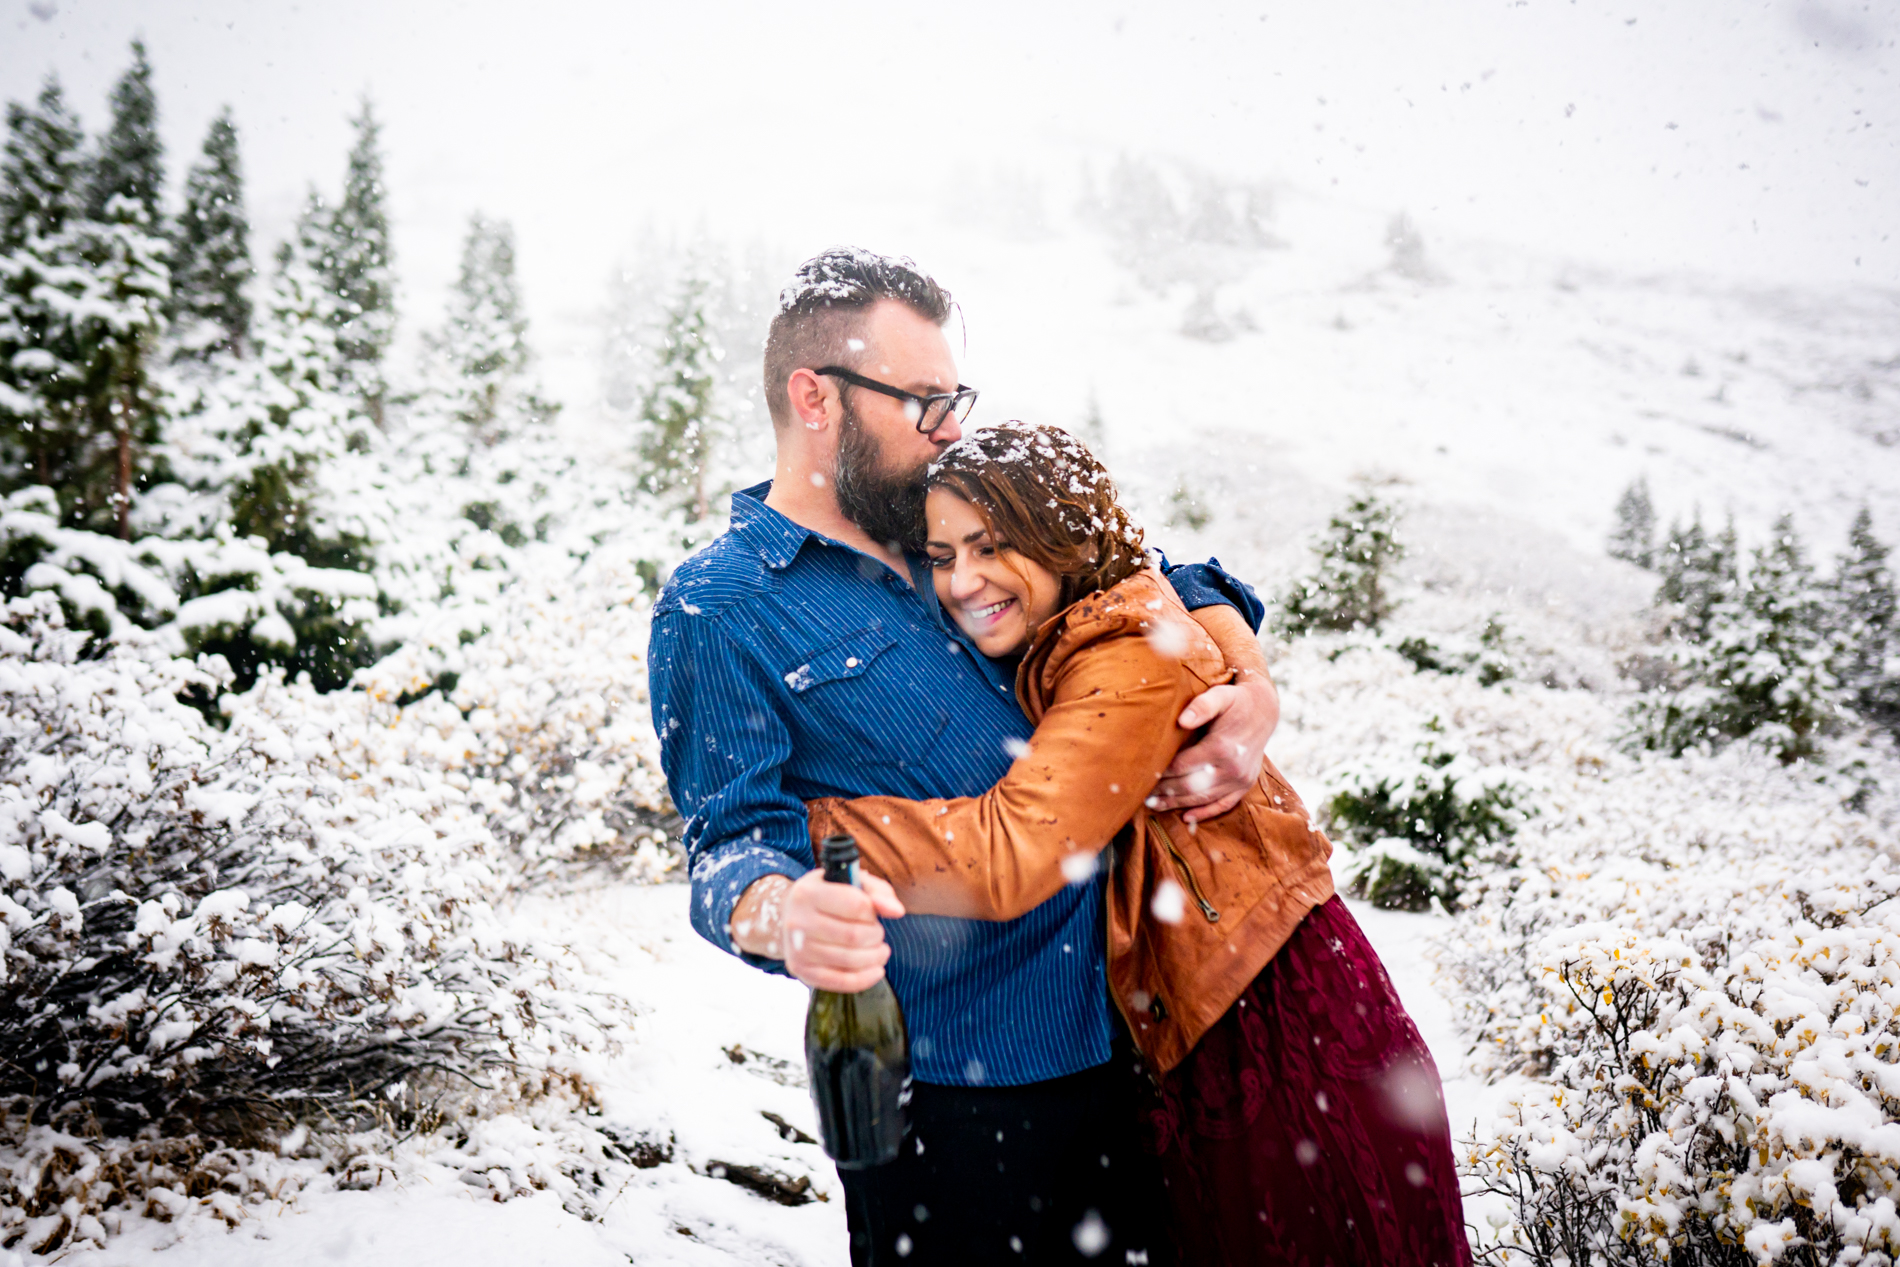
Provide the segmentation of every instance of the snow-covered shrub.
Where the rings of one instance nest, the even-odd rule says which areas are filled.
[[[466,645],[443,648],[414,643],[365,674],[362,685],[377,700],[415,699],[404,712],[420,716],[431,709],[472,742],[443,746],[436,754],[442,769],[469,782],[470,801],[484,812],[495,836],[513,847],[524,876],[536,876],[562,864],[591,859],[608,860],[637,878],[657,878],[675,866],[677,818],[666,791],[646,688],[645,656],[651,595],[641,575],[645,552],[622,544],[596,550],[583,564],[536,578],[523,575],[485,610],[486,629]]]
[[[1514,677],[1516,672],[1507,644],[1507,636],[1500,620],[1495,616],[1487,619],[1476,640],[1463,636],[1413,634],[1394,642],[1394,649],[1421,672],[1454,673],[1470,673],[1484,686],[1496,685]]]
[[[1393,609],[1387,589],[1388,571],[1405,553],[1396,533],[1398,508],[1375,491],[1367,488],[1354,495],[1343,509],[1333,515],[1324,531],[1312,546],[1318,563],[1313,573],[1296,580],[1280,600],[1279,625],[1289,636],[1318,631],[1376,630]]]
[[[1325,805],[1329,830],[1354,847],[1343,874],[1349,892],[1389,909],[1426,910],[1436,903],[1453,905],[1473,868],[1481,863],[1495,865],[1507,858],[1510,839],[1528,813],[1522,780],[1503,768],[1482,766],[1440,733],[1431,733],[1399,760],[1375,753],[1327,773],[1325,783],[1335,790]]]
[[[1500,877],[1453,942],[1449,962],[1465,986],[1479,988],[1467,1008],[1482,1068],[1526,1068],[1543,1076],[1469,1150],[1466,1173],[1510,1202],[1515,1218],[1499,1238],[1495,1261],[1537,1263],[1891,1263],[1899,1251],[1900,1111],[1900,873],[1872,846],[1813,836],[1766,851],[1737,840],[1666,845],[1651,831],[1645,857],[1554,858],[1516,877]],[[1822,811],[1814,827],[1854,828],[1839,812]],[[1518,970],[1498,972],[1500,949]]]
[[[606,1042],[591,1003],[565,981],[560,948],[534,945],[510,933],[489,902],[502,887],[506,856],[464,788],[420,759],[445,744],[476,748],[471,732],[392,714],[355,691],[326,695],[267,676],[243,696],[227,697],[228,728],[219,731],[175,699],[186,687],[215,685],[219,666],[140,656],[122,647],[82,659],[84,636],[63,629],[58,606],[46,595],[9,602],[0,643],[0,871],[4,872],[5,1007],[0,1009],[0,1090],[30,1122],[128,1135],[145,1129],[237,1139],[306,1114],[349,1117],[392,1088],[416,1090],[445,1073],[466,1083],[526,1091],[571,1077],[575,1054]]]

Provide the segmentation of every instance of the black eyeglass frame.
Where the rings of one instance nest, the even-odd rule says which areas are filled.
[[[919,395],[868,378],[842,367],[832,366],[815,369],[816,374],[837,377],[851,384],[901,401],[916,402],[920,409],[915,429],[925,436],[939,429],[952,417],[960,424],[967,418],[979,394],[978,389],[959,384],[955,392]],[[937,402],[945,402],[942,415],[933,423],[929,423],[933,407],[937,407]]]

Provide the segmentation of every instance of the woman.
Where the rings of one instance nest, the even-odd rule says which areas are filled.
[[[1091,873],[1109,844],[1108,985],[1154,1080],[1143,1118],[1167,1186],[1171,1230],[1184,1263],[1461,1265],[1470,1262],[1437,1070],[1370,945],[1332,889],[1326,838],[1311,829],[1298,798],[1270,764],[1239,807],[1194,826],[1143,804],[1186,737],[1174,723],[1188,700],[1229,676],[1218,653],[1147,563],[1140,532],[1119,505],[1105,469],[1066,432],[1014,423],[975,433],[944,452],[927,475],[926,537],[940,603],[984,655],[1017,661],[1017,696],[1038,730],[1003,780],[983,797],[918,802],[879,797],[809,802],[813,840],[840,831],[857,836],[865,866],[887,877],[910,912],[1011,920]]]

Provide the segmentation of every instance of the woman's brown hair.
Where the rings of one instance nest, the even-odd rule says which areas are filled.
[[[1110,588],[1148,565],[1142,532],[1118,502],[1116,488],[1106,469],[1080,441],[1059,428],[1012,421],[973,432],[946,449],[927,470],[926,488],[944,487],[970,503],[983,518],[992,540],[1006,545],[1061,578],[1060,601],[1063,608],[1089,594]]]

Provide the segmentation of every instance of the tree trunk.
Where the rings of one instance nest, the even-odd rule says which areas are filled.
[[[130,540],[129,510],[132,479],[132,438],[131,434],[132,414],[129,409],[122,411],[118,433],[117,496],[117,512],[119,536],[123,540]]]

